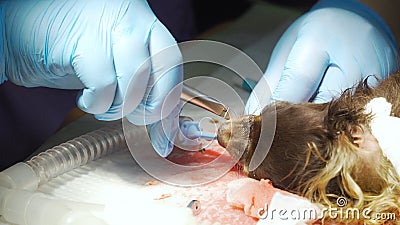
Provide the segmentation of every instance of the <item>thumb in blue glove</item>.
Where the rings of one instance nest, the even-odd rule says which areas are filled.
[[[125,115],[127,119],[134,124],[139,125],[147,125],[152,144],[160,156],[165,157],[173,150],[173,145],[179,126],[179,114],[181,109],[180,98],[182,90],[183,71],[182,70],[182,57],[178,46],[173,38],[162,24],[157,21],[152,29],[149,44],[149,48],[151,55],[142,66],[146,67],[149,63],[151,66],[151,75],[148,81],[146,90],[139,105],[137,105],[133,112]],[[125,105],[130,103],[136,92],[136,81],[129,81],[131,82],[127,89]],[[124,106],[124,110],[130,111],[129,106]]]
[[[147,126],[148,132],[152,141],[152,144],[155,149],[157,149],[157,153],[162,157],[166,157],[170,154],[174,147],[175,138],[179,129],[179,115],[181,108],[180,104],[169,114],[169,116],[162,120],[154,123]]]
[[[351,87],[368,76],[373,75],[381,79],[393,73],[398,70],[398,58],[397,45],[393,36],[388,28],[378,15],[360,3],[352,0],[326,0],[320,2],[310,11],[295,21],[285,32],[276,45],[265,73],[252,92],[246,106],[246,114],[259,114],[265,106],[274,101],[288,101],[296,103],[306,101],[312,101],[318,103],[326,102],[339,95],[346,89]],[[369,79],[373,86],[374,79]]]

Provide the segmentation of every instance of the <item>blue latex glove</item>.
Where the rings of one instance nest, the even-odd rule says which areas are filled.
[[[161,136],[150,134],[153,143],[159,153],[164,156],[169,153],[172,147],[164,142],[167,138],[173,139],[177,128],[176,114],[170,113],[177,110],[181,87],[171,94],[166,104],[164,101],[170,90],[182,81],[183,77],[181,65],[182,57],[173,37],[152,12],[145,0],[111,0],[18,1],[12,0],[2,6],[2,15],[4,54],[1,58],[5,63],[0,75],[0,81],[9,80],[16,84],[28,87],[41,86],[66,89],[83,89],[77,99],[77,104],[83,111],[93,114],[99,120],[115,120],[129,114],[129,120],[138,126],[159,123],[163,119],[165,124],[170,124],[169,129]],[[168,54],[155,55],[169,46]]]
[[[326,102],[339,95],[346,89],[352,87],[369,75],[374,75],[381,79],[397,71],[398,67],[398,51],[396,42],[388,27],[378,15],[360,3],[350,0],[326,0],[318,3],[308,12],[295,21],[285,32],[275,47],[265,74],[256,86],[249,99],[246,106],[246,114],[259,114],[264,107],[273,101],[288,101],[296,103],[307,101],[312,101],[318,103]],[[376,79],[369,79],[373,86]]]

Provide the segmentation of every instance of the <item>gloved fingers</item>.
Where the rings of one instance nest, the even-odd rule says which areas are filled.
[[[284,68],[278,84],[272,95],[272,100],[277,101],[289,101],[295,103],[309,101],[310,99],[318,88],[330,63],[330,57],[329,52],[326,51],[326,44],[323,36],[315,35],[306,35],[307,29],[303,32],[300,32],[284,66]]]
[[[354,86],[366,76],[375,75],[380,79],[398,69],[398,53],[389,35],[382,31],[381,26],[373,27],[375,18],[367,19],[372,15],[366,15],[363,9],[353,11],[348,7],[344,7],[345,10],[339,9],[343,7],[324,8],[319,10],[310,11],[294,22],[289,28],[292,32],[286,31],[275,48],[266,72],[253,91],[246,106],[246,113],[260,112],[260,110],[272,101],[290,101],[295,103],[312,100],[319,103],[328,101],[345,90]],[[273,92],[271,99],[268,95],[267,84]],[[377,81],[374,79],[368,79],[369,83]],[[332,5],[336,5],[336,1],[330,1]],[[293,43],[284,39],[295,41]],[[360,12],[362,17],[357,16]]]
[[[146,93],[142,101],[134,111],[134,112],[128,115],[130,121],[132,121],[138,125],[151,124],[164,118],[169,115],[174,108],[178,105],[182,88],[183,73],[182,68],[182,56],[176,42],[165,26],[158,21],[153,24],[149,42],[149,46],[151,57],[151,73]]]
[[[101,44],[99,44],[82,40],[79,45],[78,45],[73,58],[72,64],[76,74],[85,87],[78,96],[77,102],[77,106],[85,112],[93,114],[100,114],[106,112],[110,107],[113,101],[117,84],[112,58],[101,48]]]
[[[181,104],[178,104],[169,115],[165,118],[161,120],[151,124],[147,126],[148,132],[150,136],[151,142],[157,153],[162,157],[166,157],[170,154],[173,149],[174,145],[174,141],[176,137],[179,127],[179,116],[181,108]]]
[[[271,95],[272,91],[270,87],[270,84],[267,79],[264,75],[257,83],[255,87],[251,93],[246,103],[245,110],[245,114],[258,115],[260,115],[264,107],[266,107],[270,102]]]
[[[123,16],[120,17],[117,24],[113,29],[111,33],[112,46],[111,46],[118,85],[115,98],[111,107],[106,113],[99,115],[95,115],[97,119],[108,120],[119,119],[134,111],[141,102],[146,92],[151,71],[149,43],[149,37],[153,24],[157,20],[146,1],[124,1],[124,7],[120,9],[123,10]]]
[[[332,100],[338,97],[347,89],[352,88],[358,85],[364,79],[368,78],[368,84],[372,86],[378,85],[380,77],[363,77],[362,73],[360,68],[356,66],[352,66],[357,63],[349,58],[343,57],[346,62],[340,63],[340,66],[334,64],[330,65],[325,74],[320,86],[318,90],[315,94],[315,98],[311,99],[315,103],[324,103]]]
[[[315,92],[315,96],[312,100],[312,102],[317,103],[323,103],[328,102],[339,96],[347,88],[349,84],[349,80],[340,68],[336,66],[330,66],[327,70],[321,83],[320,87],[316,93]]]
[[[286,30],[275,46],[271,56],[266,70],[262,78],[260,79],[251,93],[249,98],[246,104],[245,111],[246,114],[250,114],[257,115],[261,113],[262,109],[270,103],[271,99],[270,99],[273,91],[279,83],[284,67],[292,48],[296,40],[299,27],[302,19],[298,19]]]
[[[136,33],[134,29],[129,31],[123,30],[123,34],[117,33],[122,31],[116,31],[115,38],[112,48],[116,77],[118,84],[114,100],[109,110],[105,113],[96,115],[96,118],[102,120],[113,120],[121,118],[130,113],[141,103],[147,88],[151,70],[150,54],[146,38],[142,32]]]

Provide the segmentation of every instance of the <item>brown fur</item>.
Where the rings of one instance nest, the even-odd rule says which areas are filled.
[[[371,116],[364,114],[364,105],[376,97],[383,97],[392,104],[392,116],[400,117],[400,74],[394,74],[379,84],[377,88],[372,88],[368,86],[366,81],[359,84],[356,88],[347,90],[337,99],[325,104],[318,104],[308,103],[294,104],[286,102],[278,102],[265,108],[261,116],[254,116],[250,115],[225,124],[219,129],[218,141],[223,146],[242,164],[248,176],[257,179],[270,179],[274,185],[285,190],[307,197],[313,201],[328,204],[340,196],[344,196],[353,201],[353,205],[361,207],[370,206],[377,210],[399,212],[400,187],[397,185],[400,181],[398,174],[388,160],[382,155],[376,156],[376,160],[370,160],[360,155],[350,132],[356,126],[362,126],[368,129]],[[262,127],[262,119],[272,113],[276,113],[276,128],[272,146],[264,151],[269,151],[259,167],[252,171],[248,171],[248,167],[257,145],[263,144],[263,139],[260,135]],[[394,203],[389,207],[382,207],[376,197],[389,192],[394,195],[386,200]],[[346,155],[341,159],[340,154]],[[367,79],[375,79],[373,76]]]

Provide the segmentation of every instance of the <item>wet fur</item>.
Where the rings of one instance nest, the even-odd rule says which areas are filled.
[[[304,143],[304,148],[309,143],[313,143],[317,146],[323,146],[328,142],[336,137],[338,133],[343,131],[345,135],[350,136],[348,128],[350,124],[361,124],[368,125],[369,116],[363,113],[365,104],[375,97],[384,97],[388,102],[392,103],[392,116],[400,117],[400,74],[395,74],[380,83],[377,88],[373,88],[369,87],[366,80],[353,89],[346,90],[339,99],[323,104],[306,103],[294,104],[287,102],[276,102],[273,107],[266,107],[263,111],[262,115],[267,114],[276,109],[277,117],[277,124],[275,136],[272,146],[263,164],[258,167],[255,171],[248,171],[248,175],[257,179],[268,178],[273,178],[275,173],[281,174],[283,169],[290,176],[291,173],[295,173],[303,168],[298,165],[304,165],[305,159],[299,159],[292,150],[299,143]],[[247,167],[257,145],[260,133],[262,116],[247,115],[237,120],[228,122],[222,125],[219,130],[218,140],[222,146],[225,146],[232,156],[236,158],[241,155],[240,162]],[[276,184],[286,189],[293,186],[297,186],[300,180],[296,182],[298,178],[293,180],[281,179],[275,181]],[[280,149],[279,153],[273,150]],[[375,79],[373,76],[367,79]],[[323,120],[320,119],[323,114]],[[320,157],[324,158],[323,154]],[[314,163],[307,163],[311,165]],[[275,171],[277,168],[279,172]]]
[[[326,168],[334,164],[339,164],[343,161],[332,157],[333,151],[339,148],[348,149],[355,149],[352,143],[351,128],[355,126],[363,125],[367,128],[372,115],[364,115],[364,106],[375,97],[383,97],[392,104],[392,116],[400,117],[400,74],[397,73],[384,80],[375,88],[369,87],[366,80],[356,87],[345,91],[339,98],[324,104],[303,103],[299,104],[294,104],[286,102],[279,102],[265,108],[261,116],[254,116],[250,115],[227,123],[219,129],[218,140],[223,147],[224,145],[234,158],[238,158],[248,176],[257,179],[270,179],[275,186],[288,191],[311,198],[311,200],[318,201],[328,196],[345,196],[351,198],[360,194],[353,194],[358,190],[351,190],[348,184],[349,180],[355,182],[369,198],[380,195],[384,192],[384,188],[400,181],[399,176],[385,158],[381,156],[383,162],[379,166],[383,168],[372,168],[371,173],[363,167],[358,168],[358,161],[362,161],[355,151],[348,160],[354,161],[353,167],[347,168],[350,174],[338,171],[331,176],[325,186],[318,187],[318,177],[326,177],[329,172]],[[257,144],[263,144],[260,138],[262,119],[276,110],[277,119],[275,135],[270,149],[264,149],[269,152],[259,167],[252,171],[247,170]],[[397,213],[399,202],[398,197],[394,197],[393,205],[397,205]],[[399,187],[395,186],[395,196],[400,196]],[[310,187],[316,187],[314,193],[308,193]],[[383,172],[375,175],[375,170]],[[339,160],[336,162],[328,164],[333,160]],[[376,79],[372,76],[367,79]],[[325,190],[316,190],[321,187]],[[377,155],[377,161],[381,160]]]

